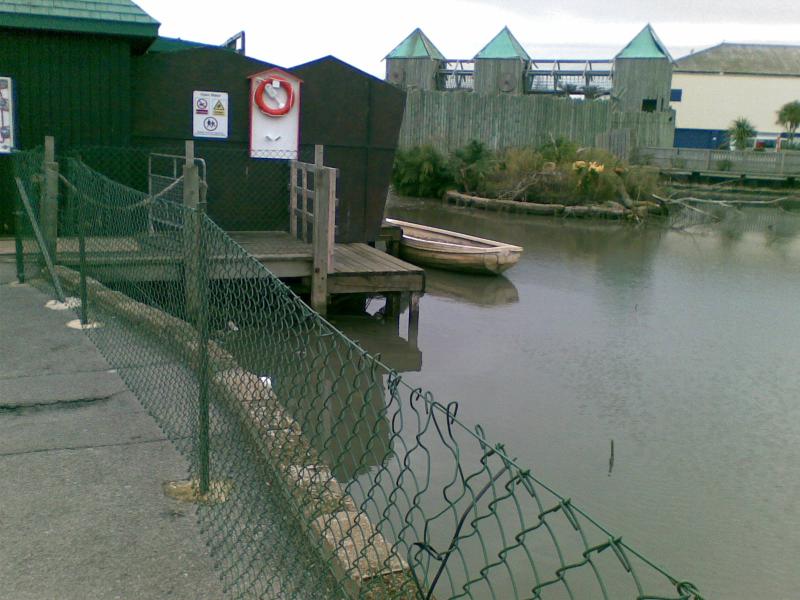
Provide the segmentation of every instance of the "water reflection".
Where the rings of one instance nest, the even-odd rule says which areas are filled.
[[[407,340],[400,335],[400,323],[403,319],[380,318],[365,314],[360,315],[334,315],[330,317],[331,322],[370,353],[379,357],[382,362],[392,369],[400,373],[421,371],[422,366],[422,353],[413,340]]]
[[[441,401],[459,400],[463,420],[482,424],[526,464],[657,561],[718,597],[795,597],[800,581],[795,563],[800,547],[790,533],[800,526],[800,406],[796,401],[800,378],[795,365],[800,354],[800,320],[796,319],[800,284],[800,215],[775,209],[735,209],[725,221],[675,229],[667,219],[640,225],[516,216],[449,207],[433,201],[391,201],[390,216],[509,242],[526,248],[519,264],[506,275],[518,291],[518,302],[475,309],[475,302],[427,293],[421,301],[420,345],[427,359],[413,382],[434,391]],[[759,544],[748,544],[752,531],[758,531]]]
[[[382,463],[391,455],[390,428],[387,416],[383,375],[371,362],[366,360],[361,350],[343,341],[339,336],[317,330],[305,332],[244,329],[226,332],[223,345],[239,360],[242,368],[268,378],[279,400],[301,427],[306,438],[339,481],[348,481]],[[283,346],[278,353],[266,347],[265,339]],[[283,360],[284,355],[291,357],[289,362]]]
[[[515,285],[504,275],[488,277],[460,274],[434,269],[426,269],[426,293],[437,297],[460,301],[479,306],[492,306],[508,304],[513,304],[519,302],[519,294]]]

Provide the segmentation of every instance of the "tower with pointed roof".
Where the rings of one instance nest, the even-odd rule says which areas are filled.
[[[627,111],[659,112],[670,110],[670,92],[672,80],[673,60],[666,47],[657,36],[651,25],[647,24],[616,56],[614,60],[613,89],[612,97],[617,101],[620,110]]]
[[[492,94],[503,93],[517,95],[523,94],[524,73],[530,60],[529,55],[507,27],[504,27],[492,40],[475,55],[474,88],[475,92],[485,94]]]
[[[423,32],[418,27],[385,57],[386,65],[386,80],[395,85],[408,89],[436,90],[436,77],[445,59],[443,55]]]

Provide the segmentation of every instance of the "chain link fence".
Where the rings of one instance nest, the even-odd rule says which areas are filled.
[[[227,155],[198,152],[208,167],[208,216],[201,199],[197,210],[146,190],[147,159],[142,155],[123,183],[92,166],[85,155],[58,160],[64,210],[53,276],[69,295],[84,297],[80,310],[89,336],[189,462],[199,524],[229,595],[234,598],[491,599],[701,599],[695,587],[668,574],[519,464],[506,448],[460,420],[457,402],[439,403],[431,392],[414,387],[312,311],[278,279],[234,243],[212,216],[216,174],[226,171],[217,162]],[[45,166],[42,153],[28,152],[16,156],[17,175],[28,195],[35,196]],[[23,230],[25,265],[42,262],[29,235],[37,215],[28,212]],[[285,190],[276,188],[274,198],[253,182],[265,206],[283,202]]]

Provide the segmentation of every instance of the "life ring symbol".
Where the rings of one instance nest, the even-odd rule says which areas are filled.
[[[294,105],[294,91],[292,86],[289,81],[276,77],[266,77],[258,86],[255,92],[255,102],[259,109],[265,114],[271,117],[279,117],[288,114]],[[266,102],[264,97],[268,86],[274,89],[274,82],[277,82],[279,87],[283,89],[287,95],[287,99],[283,104],[276,107],[271,106]],[[273,92],[271,98],[275,97]]]

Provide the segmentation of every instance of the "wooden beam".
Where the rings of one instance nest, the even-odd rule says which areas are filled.
[[[311,307],[322,315],[326,314],[328,289],[327,283],[329,268],[329,244],[332,233],[332,225],[329,221],[329,191],[335,176],[335,170],[322,167],[316,167],[314,175],[315,179],[314,183],[316,195],[314,210],[312,245],[312,268]]]
[[[408,340],[415,348],[418,347],[419,315],[419,304],[420,294],[411,292],[409,302],[408,331]]]
[[[297,218],[296,213],[297,209],[298,187],[298,162],[294,160],[289,164],[291,165],[290,176],[290,205],[289,209],[290,223],[290,233],[293,238],[297,238]]]

